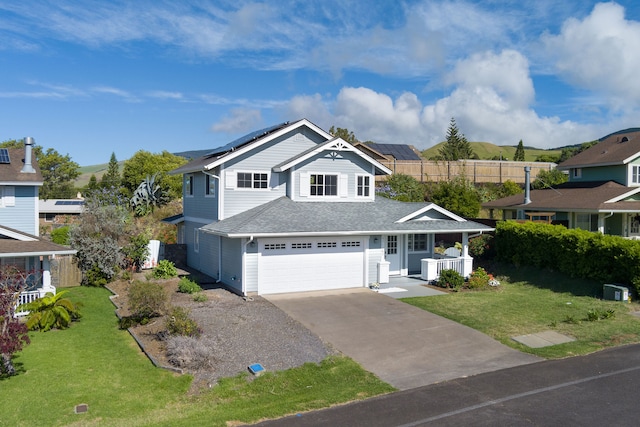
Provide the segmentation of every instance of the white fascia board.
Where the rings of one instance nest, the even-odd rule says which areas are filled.
[[[402,223],[410,220],[421,214],[430,210],[434,210],[458,222],[463,222],[467,220],[431,202],[430,204],[396,221],[396,223]],[[428,221],[427,219],[423,221]]]
[[[361,236],[392,235],[427,234],[465,233],[490,232],[496,229],[491,227],[479,229],[480,228],[470,228],[450,230],[375,230],[352,232],[345,231],[341,232],[332,231],[324,232],[275,233],[220,233],[211,231],[203,230],[204,232],[229,238],[266,238],[309,237],[340,236]]]
[[[0,253],[0,258],[19,257],[30,257],[41,256],[64,255],[74,255],[78,252],[75,250],[70,250],[50,251],[23,252],[7,253]]]
[[[10,230],[0,227],[0,235],[3,235],[9,238],[14,239],[20,241],[37,241],[38,239],[34,237]]]
[[[613,203],[618,202],[626,198],[636,194],[640,191],[640,186],[621,195],[611,199],[605,201],[604,203]]]
[[[216,159],[212,162],[204,166],[204,170],[210,170],[226,162],[244,154],[269,142],[285,134],[303,126],[306,126],[327,139],[334,138],[329,134],[306,119],[302,119],[273,133],[266,136],[257,142],[248,144],[236,150],[227,153]]]
[[[273,172],[282,172],[294,167],[312,157],[322,152],[331,150],[340,151],[348,151],[356,154],[383,172],[388,175],[392,174],[392,171],[374,159],[341,138],[334,138],[320,145],[315,149],[306,153],[305,155],[297,157],[285,164],[277,168],[273,168]]]

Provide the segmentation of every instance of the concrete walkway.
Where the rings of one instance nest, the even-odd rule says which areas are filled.
[[[365,369],[375,374],[384,381],[401,390],[410,389],[443,381],[540,361],[537,357],[516,351],[477,331],[371,290],[363,288],[345,290],[271,295],[266,298],[343,353],[358,362]]]

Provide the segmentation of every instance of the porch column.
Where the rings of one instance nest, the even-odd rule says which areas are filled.
[[[468,253],[469,237],[469,233],[467,232],[463,232],[462,235],[462,257],[466,258],[470,255]]]
[[[463,275],[465,278],[469,277],[473,270],[473,258],[469,256],[468,248],[469,246],[469,232],[462,232],[462,245],[463,271]]]

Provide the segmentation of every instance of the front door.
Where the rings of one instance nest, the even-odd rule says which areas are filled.
[[[385,237],[385,257],[386,261],[390,263],[389,268],[389,275],[400,275],[400,261],[399,240],[397,235],[390,235]]]

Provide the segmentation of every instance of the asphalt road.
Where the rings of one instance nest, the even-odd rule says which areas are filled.
[[[412,389],[324,410],[300,414],[259,424],[265,426],[474,426],[640,426],[640,344],[606,350],[586,356],[535,363]]]

